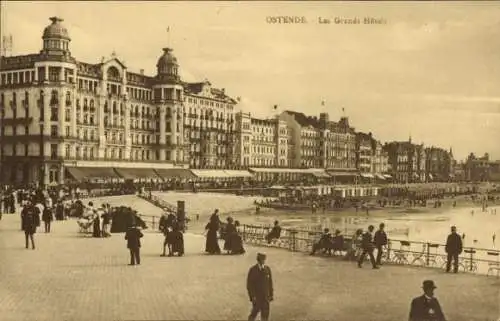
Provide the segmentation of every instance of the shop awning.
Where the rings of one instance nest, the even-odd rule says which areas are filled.
[[[249,169],[251,172],[258,173],[295,173],[310,174],[311,172],[307,169],[303,169],[283,168],[251,168]]]
[[[158,175],[159,176],[166,180],[175,178],[180,179],[193,179],[197,177],[189,170],[187,169],[175,168],[171,168],[173,169],[155,169],[155,171]]]
[[[198,178],[226,178],[230,177],[225,171],[221,170],[200,170],[192,169],[191,172]]]
[[[392,178],[392,176],[388,174],[387,174],[382,175],[386,178],[390,178],[388,179]]]
[[[94,179],[116,179],[121,177],[115,172],[113,168],[107,167],[66,167],[67,171],[78,181],[86,181]]]
[[[354,177],[355,176],[359,176],[359,174],[355,172],[339,172],[327,171],[328,175],[333,176],[350,176]]]
[[[325,172],[323,171],[319,171],[317,172],[312,172],[311,174],[316,177],[319,178],[328,178],[332,177]]]
[[[249,177],[253,177],[253,176],[250,172],[243,170],[224,170],[224,171],[229,177],[240,178]]]
[[[385,175],[379,174],[375,174],[376,177],[380,179],[384,180],[387,179],[383,176]]]
[[[158,179],[159,177],[153,169],[143,168],[115,168],[116,172],[122,177],[125,179]]]
[[[374,178],[374,176],[370,173],[360,173],[361,176],[365,178]]]

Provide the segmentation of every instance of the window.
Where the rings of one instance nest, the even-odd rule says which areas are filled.
[[[68,158],[70,157],[70,146],[71,145],[67,144],[65,146],[65,157]]]
[[[51,128],[51,137],[57,137],[58,135],[58,126],[56,125],[52,125]]]
[[[53,159],[57,158],[57,149],[58,145],[56,144],[51,144],[50,147],[51,154],[51,158]]]
[[[69,137],[70,135],[70,126],[66,126],[65,129],[65,133],[66,137]]]
[[[51,115],[50,120],[53,121],[58,121],[58,110],[57,106],[55,107],[54,107],[55,106],[51,107]]]

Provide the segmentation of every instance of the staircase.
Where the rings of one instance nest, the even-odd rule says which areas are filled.
[[[140,194],[137,196],[160,208],[166,212],[170,214],[170,213],[176,215],[177,215],[177,207],[174,205],[157,196],[153,195],[144,194]]]

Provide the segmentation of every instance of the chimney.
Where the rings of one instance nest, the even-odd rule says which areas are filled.
[[[221,90],[224,95],[225,93],[225,88],[222,88]]]
[[[144,75],[144,69],[140,69],[140,74],[143,75]]]

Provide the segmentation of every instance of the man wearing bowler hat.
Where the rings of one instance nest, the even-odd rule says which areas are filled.
[[[249,298],[252,303],[252,309],[248,319],[250,321],[254,321],[258,313],[260,312],[262,321],[268,321],[270,310],[270,302],[273,301],[273,284],[271,270],[265,263],[266,259],[266,255],[262,253],[257,253],[257,264],[253,266],[249,269],[247,280],[247,287]]]
[[[440,305],[438,301],[434,296],[434,291],[436,287],[433,280],[425,280],[423,283],[423,287],[424,295],[417,297],[412,300],[409,318],[409,321],[446,321],[445,317],[441,309]]]

